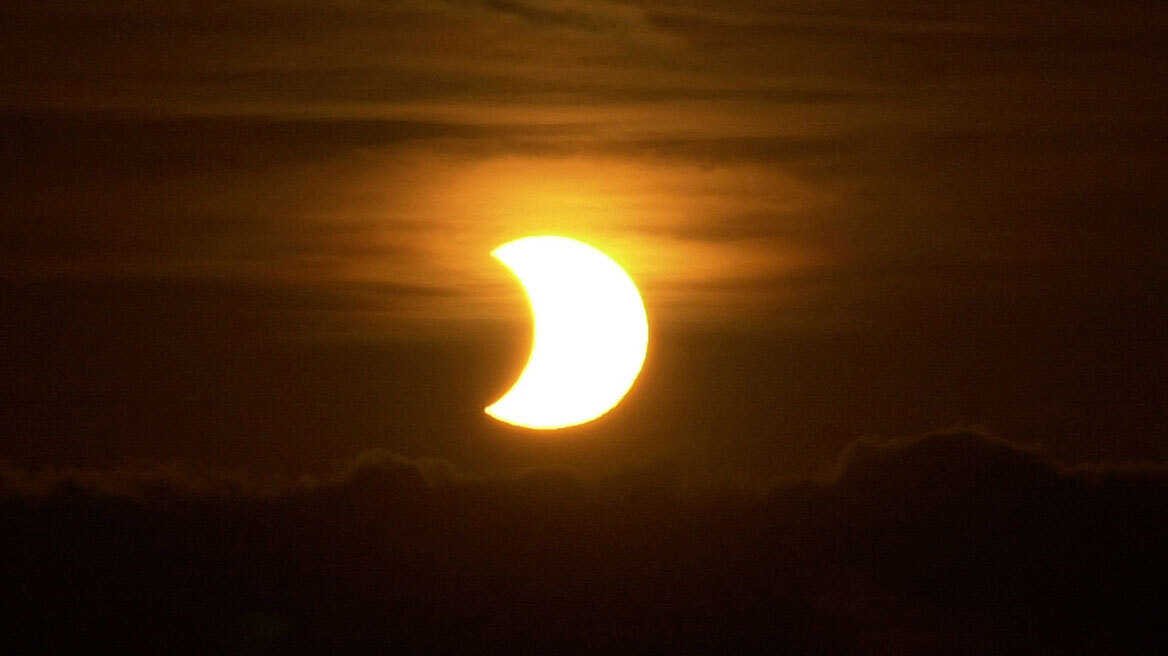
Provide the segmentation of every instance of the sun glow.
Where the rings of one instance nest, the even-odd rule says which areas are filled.
[[[509,268],[524,286],[531,306],[534,322],[533,348],[526,367],[509,391],[484,411],[491,416],[508,423],[534,429],[556,429],[588,422],[608,412],[626,395],[641,370],[647,350],[648,326],[644,305],[635,284],[617,263],[596,248],[575,240],[556,236],[534,236],[513,241],[496,248],[491,254]]]

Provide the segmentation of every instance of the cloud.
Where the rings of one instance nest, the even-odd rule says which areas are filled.
[[[975,427],[906,438],[887,440],[864,438],[850,444],[842,454],[835,484],[842,489],[872,488],[891,484],[900,489],[927,490],[993,488],[1011,485],[1050,486],[1057,482],[1058,465],[1036,447],[1015,444]]]
[[[516,16],[537,24],[588,30],[597,30],[638,23],[644,26],[644,19],[631,5],[605,2],[544,2],[536,3],[519,0],[483,0],[482,4],[486,9]]]
[[[1161,37],[1145,2],[1106,13],[1091,5],[1043,2],[1014,11],[983,1],[963,8],[901,3],[891,15],[848,0],[827,6],[677,2],[491,1],[310,3],[274,0],[207,9],[134,1],[95,6],[70,2],[11,4],[1,41],[15,72],[4,80],[9,112],[5,116],[3,242],[6,267],[82,271],[109,265],[154,273],[179,269],[221,278],[380,279],[409,286],[425,278],[448,290],[482,294],[476,267],[458,266],[516,232],[536,229],[615,233],[637,253],[719,265],[715,273],[664,265],[635,272],[648,286],[665,289],[679,316],[726,315],[736,324],[813,305],[851,326],[902,293],[914,312],[960,288],[964,310],[1009,286],[1013,303],[1028,311],[1036,299],[1082,290],[1077,309],[1164,277],[1157,248],[1164,154],[1157,148]],[[563,203],[516,207],[515,197],[535,198],[550,173],[567,170],[567,187],[592,192],[596,169],[659,184],[593,194],[592,204],[564,217]],[[481,176],[476,189],[458,186],[480,166],[525,159],[530,165],[512,180]],[[701,289],[727,281],[745,293],[722,295]],[[754,266],[760,253],[777,265],[769,272]],[[427,303],[413,303],[416,314],[438,315]]]
[[[1143,85],[1152,83],[1164,53],[1156,6],[1137,0],[1122,3],[1123,11],[1103,11],[1090,3],[1034,3],[1006,12],[997,1],[938,7],[908,1],[883,12],[857,2],[722,7],[710,2],[636,2],[487,0],[309,3],[285,0],[240,3],[227,7],[195,7],[136,1],[94,5],[75,2],[36,3],[23,0],[5,7],[4,54],[17,65],[1,84],[15,104],[103,105],[200,110],[223,107],[302,109],[310,105],[375,107],[417,101],[619,102],[704,97],[800,102],[801,94],[881,92],[926,105],[933,112],[960,110],[963,102],[984,112],[984,103],[1005,92],[1017,101],[1044,97],[1048,104],[1030,110],[1066,116],[1086,104],[1114,114],[1116,98],[1154,110]]]
[[[834,478],[759,489],[691,480],[668,468],[593,480],[557,470],[509,476],[470,476],[441,461],[412,461],[380,450],[337,465],[334,475],[263,485],[240,474],[195,474],[177,469],[29,472],[6,469],[0,481],[0,519],[5,537],[0,569],[10,615],[1,639],[61,652],[114,642],[136,651],[292,650],[301,652],[476,651],[639,652],[661,650],[1016,653],[1095,647],[1112,652],[1151,648],[1158,634],[1154,601],[1167,581],[1158,561],[1168,543],[1163,512],[1168,491],[1168,465],[1065,467],[1037,451],[977,430],[960,429],[913,438],[859,441],[845,450]]]

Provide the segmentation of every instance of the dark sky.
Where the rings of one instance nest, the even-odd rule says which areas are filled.
[[[241,2],[10,0],[0,7],[0,485],[9,587],[29,597],[4,636],[67,650],[138,637],[141,623],[162,627],[136,651],[234,652],[381,648],[615,651],[698,645],[905,653],[1106,643],[1120,633],[1144,647],[1136,599],[1166,576],[1147,556],[1162,547],[1168,445],[1168,118],[1168,8],[1160,1],[933,2],[640,0],[253,0]],[[507,240],[539,232],[572,236],[602,248],[625,266],[645,297],[652,332],[645,369],[626,401],[594,424],[537,434],[494,422],[481,411],[515,380],[530,347],[529,312],[520,286],[488,252]],[[1062,599],[1027,628],[1016,617],[1053,596]],[[82,590],[68,609],[56,592]]]

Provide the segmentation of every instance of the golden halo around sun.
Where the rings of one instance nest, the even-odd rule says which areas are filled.
[[[523,286],[531,306],[534,324],[533,346],[527,365],[511,388],[484,411],[502,422],[533,429],[555,429],[581,424],[596,419],[617,405],[630,389],[641,370],[647,352],[648,321],[640,293],[627,273],[608,255],[580,241],[560,236],[532,236],[509,242],[492,251],[492,255],[510,269]]]

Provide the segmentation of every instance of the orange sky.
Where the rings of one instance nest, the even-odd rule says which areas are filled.
[[[152,436],[173,429],[186,453],[232,453],[202,444],[208,434],[240,446],[238,457],[286,457],[261,445],[288,444],[289,460],[370,443],[422,454],[473,452],[483,444],[480,412],[522,356],[529,329],[521,288],[488,254],[495,245],[529,233],[562,233],[594,243],[623,263],[645,293],[653,335],[643,394],[611,432],[629,436],[624,453],[675,453],[773,469],[812,468],[860,432],[913,432],[969,421],[1065,445],[1067,458],[1114,453],[1138,457],[1167,453],[1151,435],[1166,388],[1149,363],[1162,359],[1165,224],[1164,3],[1124,0],[1121,10],[1092,3],[787,2],[449,0],[413,2],[255,0],[224,4],[16,0],[5,4],[0,37],[4,194],[0,265],[9,340],[9,420],[52,444],[89,444],[70,453],[168,451]]]
[[[426,290],[391,310],[372,301],[365,311],[394,319],[498,318],[509,293],[484,258],[492,245],[531,232],[567,232],[609,248],[636,275],[662,319],[736,324],[763,314],[787,324],[860,321],[837,308],[863,301],[862,285],[919,287],[929,280],[883,280],[913,267],[987,269],[1094,257],[1073,230],[1049,234],[1065,192],[1129,194],[1152,157],[1136,140],[1159,114],[1156,49],[1155,4],[1132,3],[1124,13],[1043,1],[1004,11],[989,1],[942,9],[909,2],[872,8],[863,3],[771,3],[496,1],[306,3],[268,0],[199,11],[135,1],[107,5],[18,2],[6,10],[20,26],[0,48],[14,67],[1,83],[10,107],[24,111],[107,112],[151,122],[160,132],[134,135],[131,144],[81,143],[82,148],[123,148],[130,159],[173,148],[187,156],[143,177],[131,171],[104,180],[58,179],[60,212],[99,202],[162,228],[154,243],[126,250],[94,243],[85,261],[117,269]],[[1155,259],[1138,236],[1145,226],[1126,207],[1113,224],[1130,259]],[[30,246],[23,259],[33,268],[68,269],[62,258]],[[51,211],[35,195],[13,210],[24,214]],[[827,292],[838,293],[813,321],[795,309],[824,304]],[[238,158],[234,170],[218,165],[220,157]],[[1103,276],[1127,276],[1105,262]]]

